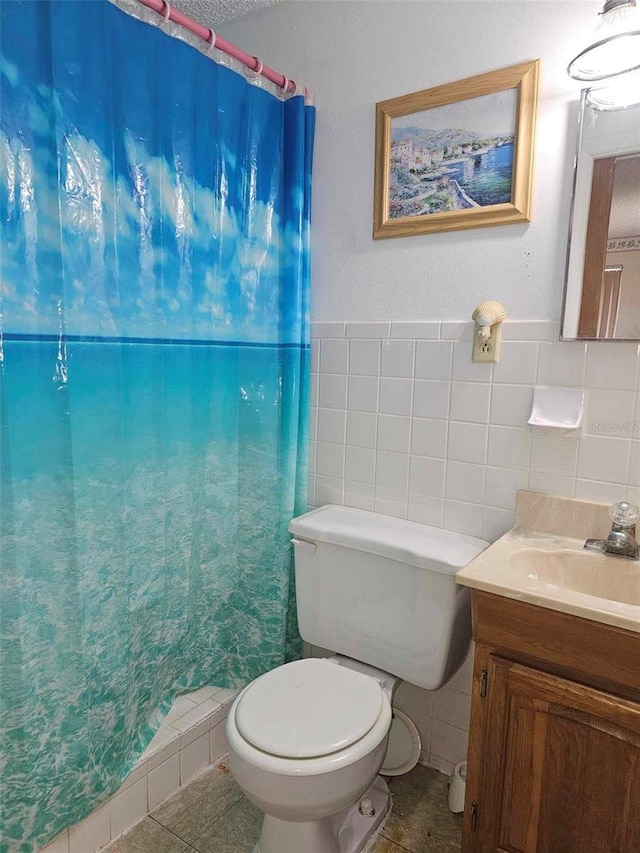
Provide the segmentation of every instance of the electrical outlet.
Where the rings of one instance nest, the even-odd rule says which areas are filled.
[[[491,327],[490,337],[482,339],[475,333],[473,341],[473,351],[472,358],[473,362],[488,363],[498,363],[500,350],[502,323],[497,323]]]

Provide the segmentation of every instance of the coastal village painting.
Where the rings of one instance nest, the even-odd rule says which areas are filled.
[[[512,88],[477,97],[465,99],[391,119],[388,219],[425,216],[453,211],[469,210],[511,202],[512,195],[515,133],[517,112],[517,88]]]

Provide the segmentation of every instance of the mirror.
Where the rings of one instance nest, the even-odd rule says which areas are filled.
[[[612,111],[594,109],[589,103],[589,88],[582,91],[580,110],[562,325],[561,339],[640,340],[640,106]]]

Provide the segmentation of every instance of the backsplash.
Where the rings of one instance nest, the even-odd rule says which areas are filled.
[[[334,503],[369,509],[493,540],[512,526],[516,491],[522,489],[609,503],[624,498],[640,503],[640,408],[638,404],[638,343],[558,342],[558,324],[550,321],[506,321],[499,365],[474,364],[471,360],[472,323],[438,322],[312,323],[312,396],[309,500],[312,506]],[[587,403],[582,434],[570,437],[535,432],[527,425],[534,385],[586,387]]]

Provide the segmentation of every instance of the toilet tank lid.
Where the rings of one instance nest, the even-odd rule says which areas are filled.
[[[446,574],[454,574],[485,549],[489,543],[479,538],[369,511],[334,505],[325,505],[290,521],[289,530],[293,535],[309,541],[333,544],[381,556],[421,568]]]

